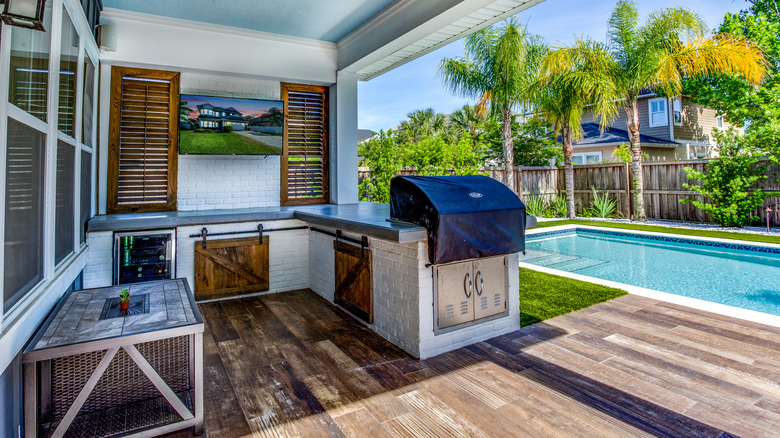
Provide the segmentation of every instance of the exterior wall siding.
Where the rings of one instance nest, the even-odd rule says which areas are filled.
[[[717,128],[717,111],[694,103],[688,102],[683,100],[682,105],[682,126],[675,126],[674,131],[675,139],[682,142],[686,141],[714,143],[713,131]],[[724,120],[723,129],[727,129],[733,126]]]

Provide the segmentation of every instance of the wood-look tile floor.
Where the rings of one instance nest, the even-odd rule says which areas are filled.
[[[312,292],[304,291],[211,303],[199,305],[206,322],[205,349],[205,417],[207,437],[340,436],[377,438],[398,436],[443,437],[467,436],[472,437],[583,437],[654,436],[675,437],[780,436],[780,329],[630,295],[531,326],[516,332],[423,361],[415,360]]]

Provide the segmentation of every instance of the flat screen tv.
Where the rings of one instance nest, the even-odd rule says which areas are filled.
[[[206,96],[181,94],[180,102],[179,154],[259,155],[282,155],[283,138],[284,102],[280,101]]]

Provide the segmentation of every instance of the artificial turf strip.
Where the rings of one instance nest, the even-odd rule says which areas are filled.
[[[576,280],[523,268],[520,268],[519,276],[520,292],[521,325],[525,326],[591,306],[627,294],[625,291],[587,282]]]
[[[634,230],[694,236],[718,238],[757,242],[777,244],[780,244],[780,237],[757,234],[749,234],[695,229],[667,227],[661,226],[643,225],[634,223],[604,222],[586,220],[570,219],[564,220],[546,221],[537,223],[536,228],[540,228],[571,224],[578,225],[588,225],[592,226]]]

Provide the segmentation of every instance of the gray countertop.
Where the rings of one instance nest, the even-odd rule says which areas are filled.
[[[72,291],[48,322],[42,335],[28,347],[28,352],[136,334],[203,323],[184,279],[177,279]],[[149,294],[149,313],[135,314],[103,320],[99,319],[107,299],[118,297],[123,288],[128,288],[131,295]]]
[[[227,210],[184,211],[105,215],[97,216],[89,221],[88,228],[89,232],[106,231],[127,231],[171,228],[179,226],[294,219],[304,221],[310,224],[340,229],[344,231],[401,243],[424,240],[427,236],[425,228],[416,225],[389,221],[389,204],[361,202],[354,204],[333,204],[289,207],[275,207]]]

